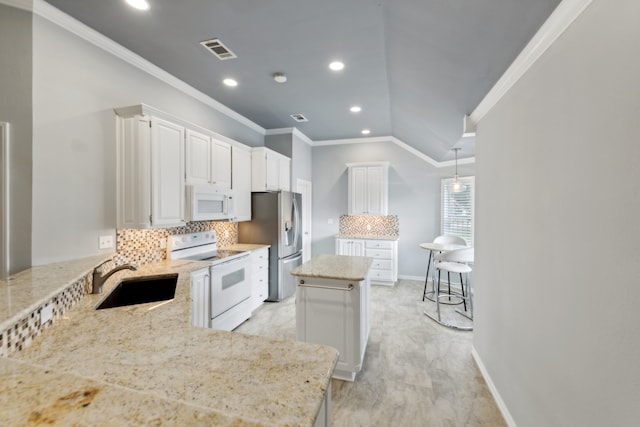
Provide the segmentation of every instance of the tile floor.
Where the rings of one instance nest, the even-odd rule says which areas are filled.
[[[433,302],[422,302],[421,294],[424,284],[418,281],[400,280],[395,287],[373,286],[371,294],[372,311],[371,316],[372,325],[362,370],[353,383],[333,379],[332,426],[493,426],[506,425],[471,355],[472,332],[455,331],[438,325],[423,314],[426,309],[433,309]],[[266,303],[254,313],[252,318],[235,330],[240,332],[285,339],[295,339],[295,298],[291,297],[281,303]]]

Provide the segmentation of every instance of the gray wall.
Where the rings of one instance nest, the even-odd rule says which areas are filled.
[[[454,167],[436,168],[392,142],[365,143],[312,147],[313,157],[313,254],[334,253],[334,237],[339,231],[339,216],[347,213],[347,171],[346,162],[389,161],[389,214],[398,215],[400,224],[399,255],[399,275],[404,276],[424,277],[427,257],[427,252],[418,247],[419,243],[431,241],[440,233],[440,187],[442,178],[451,178],[454,173]],[[459,166],[460,176],[474,175],[474,165]],[[327,223],[329,219],[333,219],[333,225]]]
[[[295,189],[297,184],[297,179],[301,179],[309,181],[312,181],[312,150],[311,146],[295,133],[292,135],[292,157],[294,161],[292,165],[292,188]]]
[[[640,113],[640,55],[640,3],[636,0],[596,0],[571,26],[479,124],[477,139],[476,282],[474,347],[518,427],[537,426],[636,426],[640,417],[640,337],[640,289],[638,275],[640,268],[640,182],[638,128]]]
[[[11,127],[10,144],[10,198],[9,202],[10,256],[9,273],[15,273],[31,266],[32,179],[32,20],[29,12],[0,4],[0,121],[9,122]]]
[[[39,17],[34,17],[33,40],[33,106],[33,264],[40,264],[98,254],[98,237],[103,234],[115,234],[116,216],[116,195],[115,122],[114,107],[145,103],[251,146],[264,145],[264,136],[254,131],[66,31]]]

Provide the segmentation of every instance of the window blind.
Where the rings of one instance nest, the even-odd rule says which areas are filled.
[[[441,213],[442,235],[452,235],[461,237],[466,241],[469,246],[473,246],[474,226],[474,204],[475,177],[459,177],[463,185],[461,191],[457,192],[453,191],[454,178],[450,178],[442,179],[441,188],[441,205],[442,209]]]

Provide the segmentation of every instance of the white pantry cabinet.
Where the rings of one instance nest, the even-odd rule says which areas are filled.
[[[371,162],[369,163],[351,163],[347,164],[348,170],[348,215],[387,215],[388,211],[388,162]]]
[[[232,148],[232,178],[233,200],[232,210],[234,215],[231,221],[238,222],[251,220],[251,152],[249,147],[239,146],[234,145]]]
[[[187,129],[185,146],[186,156],[186,184],[191,185],[210,185],[217,188],[224,189],[231,189],[232,158],[231,153],[231,145],[226,142],[218,140],[206,134]]]
[[[252,180],[251,191],[255,192],[274,191],[289,191],[291,187],[291,159],[266,147],[257,147],[252,149],[251,157],[252,163]]]
[[[185,128],[157,117],[137,114],[126,115],[126,110],[122,112],[116,111],[119,115],[117,122],[117,217],[118,228],[152,228],[184,225],[185,175],[184,148]]]
[[[398,270],[398,258],[397,241],[391,240],[361,239],[350,239],[336,237],[335,242],[335,251],[336,255],[366,256],[374,259],[369,273],[371,284],[393,286],[397,280]]]
[[[210,290],[211,286],[210,281],[210,267],[206,267],[195,271],[191,273],[191,325],[193,326],[209,328],[211,319],[209,309],[210,301]]]

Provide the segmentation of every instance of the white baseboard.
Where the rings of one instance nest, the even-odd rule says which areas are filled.
[[[398,275],[398,279],[411,280],[421,281],[424,282],[425,277],[423,276],[418,276],[402,275]]]
[[[476,350],[474,346],[472,346],[472,355],[479,369],[493,396],[496,403],[506,422],[509,427],[517,427],[517,426],[506,405],[491,378],[488,372]]]

